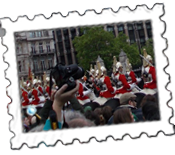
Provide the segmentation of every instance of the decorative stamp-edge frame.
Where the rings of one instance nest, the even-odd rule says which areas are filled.
[[[130,140],[135,144],[136,142],[134,141],[135,142],[132,141],[133,139],[127,135],[123,136],[122,140],[118,140],[116,143],[113,139],[112,141],[113,138],[106,138],[107,144],[106,142],[102,142],[102,144],[98,144],[94,139],[90,139],[89,144],[86,145],[86,147],[84,143],[82,146],[77,143],[77,140],[76,140],[72,143],[74,144],[68,145],[68,147],[63,146],[59,141],[57,145],[56,144],[54,149],[58,151],[111,151],[136,151],[143,151],[145,150],[150,151],[154,151],[158,150],[163,151],[174,151],[173,146],[167,146],[167,145],[161,148],[159,148],[159,143],[160,145],[162,140],[162,145],[165,145],[166,143],[170,144],[170,143],[173,144],[174,139],[174,136],[172,135],[166,137],[166,135],[162,132],[161,132],[157,134],[157,138],[160,138],[160,143],[159,140],[154,139],[154,137],[150,140],[150,144],[146,143],[149,145],[154,145],[151,147],[146,146],[145,139],[142,146],[141,145],[139,150],[138,144],[139,145],[137,141],[137,143],[137,147],[129,142]],[[40,146],[36,151],[46,150],[48,149],[41,145]],[[145,134],[141,134],[139,139],[143,141],[145,135],[147,139],[147,135]],[[8,49],[2,44],[1,43],[0,49],[4,48],[3,49],[3,51],[6,51]],[[5,69],[8,65],[6,62],[3,66],[5,72]],[[6,81],[6,86],[9,85],[9,81],[4,79],[3,81]],[[53,151],[53,148],[49,147],[48,148],[49,151]],[[0,128],[0,132],[4,135],[2,131],[6,131]],[[7,101],[7,99],[2,98],[4,99],[2,103],[6,103],[4,101]],[[2,93],[1,94],[6,91],[3,89],[1,89]],[[1,31],[0,35],[4,36],[3,35],[3,32]],[[169,65],[167,68],[170,69],[171,69]],[[167,88],[171,86],[172,85],[166,85],[168,86]],[[147,147],[147,149],[143,149],[145,148],[143,146]],[[173,121],[173,115],[171,120]],[[0,142],[0,147],[2,146]],[[108,147],[105,146],[106,143]],[[172,97],[174,96],[171,93]],[[171,139],[172,139],[172,143],[171,143]],[[4,124],[3,127],[5,128]],[[23,152],[25,149],[24,147]],[[4,96],[4,95],[5,94],[1,95]],[[0,113],[2,113],[1,110]],[[6,135],[8,135],[7,132]],[[136,137],[135,141],[137,139]],[[145,145],[143,144],[144,142],[145,144]],[[1,49],[0,52],[2,51]],[[123,139],[123,144],[122,142]],[[1,116],[0,118],[1,120]],[[0,135],[1,137],[1,133]]]

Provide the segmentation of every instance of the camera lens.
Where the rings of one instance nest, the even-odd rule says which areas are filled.
[[[84,73],[84,69],[78,66],[78,70],[77,70],[76,74],[73,75],[74,80],[75,79],[79,79],[83,77],[85,72]]]

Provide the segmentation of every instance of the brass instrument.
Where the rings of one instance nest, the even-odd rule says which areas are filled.
[[[148,62],[146,61],[145,60],[148,54],[147,55],[146,49],[143,49],[143,55],[145,59],[143,59],[143,65],[144,67],[148,65]]]
[[[46,78],[46,72],[44,72],[43,77],[43,86],[45,87],[47,85]]]
[[[117,64],[116,56],[113,56],[113,73],[117,72],[116,71],[116,62]]]
[[[93,69],[92,64],[90,66],[90,71]]]
[[[129,63],[130,65],[129,60],[129,58],[127,58],[126,63],[126,70],[128,73],[131,69]]]
[[[98,80],[101,76],[102,74],[101,68],[101,65],[99,61],[97,61],[97,68],[99,72],[98,76]]]

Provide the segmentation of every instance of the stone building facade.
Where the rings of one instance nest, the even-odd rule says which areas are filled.
[[[30,65],[33,75],[39,79],[42,79],[43,72],[46,71],[47,74],[47,68],[54,66],[57,62],[65,64],[65,65],[76,64],[78,63],[76,56],[77,53],[73,46],[72,41],[75,37],[83,35],[80,30],[80,27],[72,27],[68,28],[63,28],[51,30],[41,30],[25,32],[19,32],[15,33],[16,46],[16,50],[18,69],[19,77],[23,77],[25,81],[28,76],[28,69]],[[140,47],[143,46],[148,39],[152,38],[152,32],[151,21],[142,21],[122,23],[108,24],[104,25],[104,30],[113,32],[114,36],[117,37],[120,32],[125,33],[129,38],[127,41],[131,44],[137,42]]]
[[[18,68],[19,78],[23,77],[24,81],[28,79],[29,67],[30,67],[32,72],[34,75],[34,77],[42,80],[43,74],[45,71],[47,74],[47,69],[51,67],[55,64],[56,64],[56,55],[54,41],[53,31],[51,30],[40,30],[36,31],[24,32],[19,32],[15,33],[16,47],[16,52]]]

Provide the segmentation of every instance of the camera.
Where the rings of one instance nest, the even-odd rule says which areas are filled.
[[[61,64],[57,64],[56,66],[51,69],[50,75],[50,79],[52,79],[52,77],[53,77],[55,81],[57,86],[60,88],[65,84],[68,84],[68,86],[66,90],[65,91],[65,92],[70,90],[76,87],[76,80],[82,78],[84,75],[85,74],[84,69],[79,66],[75,64],[67,65],[69,66],[64,66]],[[52,81],[53,80],[49,81],[52,82]]]

